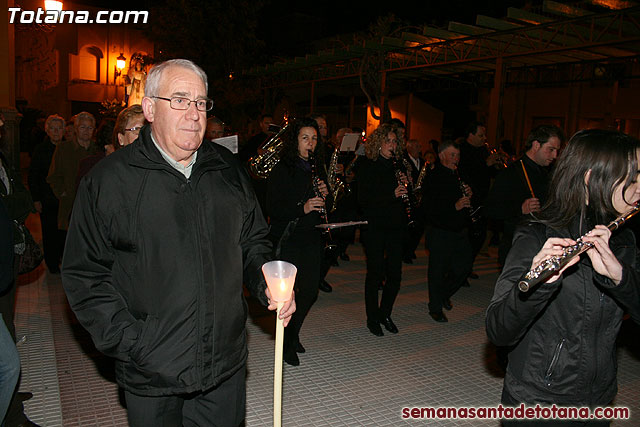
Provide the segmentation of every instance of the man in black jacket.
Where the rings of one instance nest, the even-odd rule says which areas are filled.
[[[450,298],[462,285],[471,271],[472,263],[472,254],[468,234],[470,218],[471,194],[463,194],[456,171],[460,156],[460,148],[452,141],[443,141],[438,148],[440,161],[429,174],[424,189],[423,199],[427,216],[427,241],[429,252],[428,280],[429,294],[429,313],[436,322],[448,322],[447,318],[442,311],[443,307],[449,311],[452,307]]]
[[[549,176],[549,167],[556,158],[564,140],[564,135],[561,129],[552,125],[542,125],[533,129],[528,136],[525,145],[525,154],[497,176],[485,202],[485,215],[490,218],[504,221],[504,229],[498,252],[498,263],[502,267],[510,250],[514,232],[519,222],[539,210],[546,200]]]
[[[125,392],[129,422],[133,426],[184,425],[239,425],[245,416],[246,312],[242,283],[263,303],[273,310],[277,306],[270,299],[260,268],[270,257],[271,247],[266,238],[268,231],[247,175],[229,150],[215,144],[202,144],[206,125],[206,112],[211,109],[212,101],[207,98],[207,76],[196,64],[186,60],[171,60],[154,66],[148,74],[142,106],[148,123],[140,132],[138,140],[102,160],[80,183],[63,258],[62,281],[70,303],[79,320],[90,333],[98,349],[116,359],[116,379]],[[293,301],[286,303],[280,315],[287,323],[296,306]]]

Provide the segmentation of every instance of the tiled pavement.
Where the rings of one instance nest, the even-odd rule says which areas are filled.
[[[300,356],[301,365],[295,368],[285,364],[283,384],[283,426],[391,426],[409,424],[451,426],[498,426],[499,421],[461,420],[402,420],[402,407],[494,406],[499,403],[502,380],[484,330],[484,310],[490,299],[497,272],[493,247],[478,257],[474,269],[481,279],[471,281],[471,287],[461,289],[453,299],[454,309],[448,313],[449,324],[437,324],[427,314],[426,266],[427,256],[423,249],[418,250],[418,258],[413,265],[403,265],[402,287],[392,316],[400,331],[397,335],[373,336],[366,330],[363,298],[364,258],[360,244],[349,247],[351,260],[331,269],[328,279],[334,286],[333,294],[321,293],[302,328],[301,340],[308,351]],[[22,390],[33,391],[34,397],[24,405],[29,418],[43,426],[126,426],[126,416],[113,375],[112,362],[95,351],[86,333],[76,322],[66,303],[59,275],[47,275],[41,266],[38,271],[22,278],[18,293],[16,324],[19,336],[27,336],[26,342],[19,347],[23,365]],[[249,324],[249,350],[246,425],[252,427],[272,424],[273,337],[274,323],[273,315],[252,303]],[[626,322],[619,352],[619,391],[616,404],[632,408],[632,420],[615,422],[614,426],[640,426],[640,349],[637,338],[638,328]]]

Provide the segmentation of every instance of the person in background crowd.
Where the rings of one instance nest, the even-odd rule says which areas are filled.
[[[525,153],[520,159],[498,174],[485,202],[485,215],[490,218],[504,221],[503,235],[500,244],[498,254],[498,264],[502,268],[508,254],[516,227],[523,219],[532,219],[531,215],[539,211],[546,201],[549,177],[549,168],[557,156],[564,140],[564,133],[558,127],[550,125],[543,125],[535,128],[529,134],[525,143]]]
[[[423,190],[423,202],[425,207],[427,227],[426,232],[426,240],[429,251],[428,270],[429,314],[437,322],[449,322],[442,309],[452,310],[451,298],[465,282],[472,268],[472,253],[468,230],[470,222],[470,192],[468,186],[462,186],[456,172],[460,157],[459,145],[450,140],[446,140],[438,145],[439,153],[439,161],[427,177]]]
[[[20,375],[20,360],[15,341],[9,332],[4,322],[2,313],[0,313],[0,424],[4,425],[3,421],[6,415]],[[14,280],[14,263],[13,224],[5,207],[4,203],[0,202],[0,295],[11,290]]]
[[[547,203],[536,216],[536,220],[516,230],[512,249],[507,257],[505,266],[496,284],[494,294],[486,313],[486,330],[491,341],[498,346],[513,346],[506,371],[501,401],[504,406],[520,406],[551,405],[577,407],[602,407],[610,404],[617,393],[616,339],[626,311],[636,323],[640,323],[640,280],[639,253],[632,230],[624,228],[611,232],[606,225],[617,217],[630,211],[640,199],[640,141],[621,132],[595,129],[580,131],[573,136],[559,158],[551,179]],[[554,256],[563,257],[566,248],[575,245],[578,238],[593,246],[581,255],[567,258],[565,266],[542,282],[531,287],[526,294],[517,285],[526,273]],[[541,424],[539,420],[529,424],[551,426],[609,426],[610,420],[551,420]],[[517,421],[503,420],[504,426],[519,425]]]
[[[15,223],[24,224],[29,214],[35,211],[32,199],[28,190],[24,187],[18,171],[13,168],[0,150],[0,202],[8,213],[9,219]],[[13,265],[11,269],[12,275],[10,283],[0,295],[0,315],[9,333],[12,343],[16,343],[16,332],[14,320],[15,310],[16,291],[18,272],[17,265],[20,258],[14,257]],[[9,395],[10,401],[4,423],[7,427],[22,426],[38,427],[35,423],[31,422],[24,413],[23,401],[32,397],[31,392],[19,393],[19,383],[12,388]],[[17,227],[14,227],[13,237],[11,245],[14,250],[19,245],[24,243],[24,238],[20,232],[16,232]],[[8,352],[7,356],[11,359],[11,344],[7,349],[0,350]],[[5,131],[0,127],[0,136]],[[5,123],[0,115],[0,122]],[[13,381],[9,377],[7,381]]]
[[[364,244],[366,257],[365,302],[368,329],[374,335],[383,337],[382,324],[389,333],[398,333],[398,329],[391,318],[392,309],[400,287],[402,271],[402,246],[404,230],[407,225],[407,217],[402,197],[407,194],[407,181],[406,174],[402,174],[400,183],[394,167],[393,158],[400,159],[404,148],[404,129],[388,123],[379,126],[366,141],[366,158],[361,161],[358,170],[358,200],[363,212],[364,219],[368,221],[367,236]],[[377,298],[379,286],[384,281],[381,301]]]
[[[308,118],[293,121],[290,131],[284,143],[281,160],[273,169],[268,179],[267,210],[271,223],[269,238],[274,245],[275,257],[293,263],[297,268],[295,287],[297,308],[285,333],[283,358],[288,365],[296,366],[300,364],[297,353],[304,353],[305,349],[299,337],[304,320],[318,296],[318,287],[321,280],[321,260],[325,246],[322,234],[316,226],[322,222],[322,212],[326,215],[326,199],[329,194],[323,167],[325,149],[315,120]]]
[[[121,111],[117,117],[113,133],[112,140],[113,149],[116,150],[124,147],[132,143],[137,139],[142,128],[146,123],[142,108],[142,106],[135,104]]]
[[[78,169],[80,161],[93,153],[92,140],[95,128],[95,118],[89,113],[83,112],[74,116],[74,139],[62,142],[58,144],[54,153],[47,180],[53,192],[59,201],[58,220],[58,228],[65,234],[69,227],[69,220],[76,194]]]
[[[403,262],[409,264],[413,264],[413,259],[416,259],[415,251],[424,232],[424,226],[423,215],[418,213],[422,208],[415,203],[415,199],[412,193],[411,197],[415,204],[416,218],[414,221],[414,226],[406,228],[403,245]],[[420,172],[425,163],[420,152],[420,143],[417,139],[412,139],[407,142],[407,147],[404,154],[404,163],[409,166],[410,178],[411,184],[410,188],[413,190],[417,183]]]
[[[113,137],[115,125],[115,120],[111,118],[103,118],[96,132],[95,153],[80,160],[77,175],[76,188],[77,188],[81,180],[96,164],[107,156],[115,151],[113,143]]]
[[[459,173],[465,183],[469,185],[473,194],[470,204],[475,207],[482,206],[490,188],[490,180],[496,175],[498,166],[502,164],[500,155],[496,153],[490,153],[487,144],[486,128],[482,123],[474,121],[467,126],[465,141],[461,143],[460,150]],[[486,238],[487,222],[480,210],[478,218],[470,232],[470,240],[472,247],[473,261],[482,247]],[[474,279],[479,278],[476,273],[470,271],[470,277]]]
[[[205,138],[209,140],[213,140],[218,138],[222,138],[224,135],[224,122],[218,118],[214,116],[207,118],[207,125],[205,134]]]
[[[116,359],[116,379],[124,391],[130,426],[152,426],[211,425],[238,426],[245,418],[245,378],[247,354],[246,327],[247,312],[242,283],[269,309],[276,310],[261,271],[261,266],[270,259],[271,247],[267,238],[268,228],[260,212],[248,178],[231,153],[217,144],[203,144],[207,114],[213,103],[207,96],[207,77],[203,70],[191,61],[176,59],[153,65],[148,75],[142,107],[149,125],[143,127],[136,142],[118,150],[96,165],[80,184],[63,259],[62,280],[70,305],[79,321],[90,333],[97,349]],[[288,301],[279,314],[286,325],[295,307],[295,302]]]
[[[33,198],[36,211],[39,213],[42,230],[44,257],[45,262],[50,273],[58,275],[64,244],[64,237],[58,228],[58,216],[59,202],[46,180],[56,147],[61,143],[65,127],[65,122],[63,118],[57,115],[52,115],[47,118],[45,125],[47,136],[44,141],[35,148],[31,162],[28,177],[29,189]]]

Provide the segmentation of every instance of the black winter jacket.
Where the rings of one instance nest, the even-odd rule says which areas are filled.
[[[151,140],[149,126],[144,126],[138,140],[104,159],[81,181],[74,207],[63,259],[62,280],[69,301],[80,322],[90,333],[97,348],[105,354],[116,358],[116,374],[118,382],[124,389],[142,395],[153,396],[201,391],[215,386],[231,376],[246,363],[247,352],[245,325],[247,310],[242,287],[243,279],[250,291],[266,305],[265,286],[260,267],[268,259],[271,249],[266,237],[268,231],[247,176],[229,151],[215,144],[201,144],[189,179],[167,164]]]
[[[510,354],[504,385],[505,389],[515,400],[526,403],[555,403],[561,405],[605,405],[611,402],[617,391],[616,373],[617,369],[615,341],[621,324],[624,311],[628,312],[637,323],[640,319],[640,280],[634,234],[628,229],[617,231],[610,238],[610,247],[623,266],[623,278],[617,287],[611,280],[595,272],[587,255],[583,254],[578,264],[570,268],[555,282],[535,287],[526,294],[518,291],[517,284],[530,268],[532,260],[549,237],[571,237],[575,239],[581,235],[575,220],[571,230],[555,231],[541,224],[533,224],[521,227],[516,231],[512,249],[507,258],[505,267],[497,282],[494,295],[487,311],[486,327],[489,338],[498,346],[515,346]]]

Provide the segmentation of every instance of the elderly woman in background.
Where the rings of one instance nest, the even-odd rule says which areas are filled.
[[[137,139],[140,130],[145,123],[145,119],[143,113],[141,105],[136,104],[125,109],[120,112],[116,121],[113,137],[113,148],[116,150],[130,144]]]

